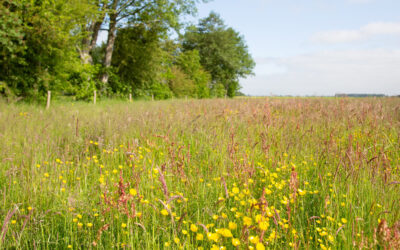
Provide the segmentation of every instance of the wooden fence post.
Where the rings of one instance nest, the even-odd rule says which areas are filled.
[[[96,90],[94,90],[94,96],[93,103],[96,104],[96,99],[97,95],[96,94]]]
[[[46,109],[49,109],[50,107],[51,95],[51,91],[48,91],[47,100]]]
[[[130,92],[129,97],[129,102],[132,102],[132,94]]]
[[[154,94],[152,94],[152,101],[154,101]]]

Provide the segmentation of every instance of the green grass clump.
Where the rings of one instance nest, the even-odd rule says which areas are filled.
[[[0,248],[57,249],[117,248],[154,249],[184,248],[189,249],[281,249],[296,248],[305,249],[400,248],[399,198],[400,188],[400,111],[400,100],[395,98],[370,99],[278,98],[241,98],[230,100],[205,100],[141,102],[104,101],[97,104],[59,102],[46,111],[41,107],[21,104],[17,105],[0,104],[0,223]]]

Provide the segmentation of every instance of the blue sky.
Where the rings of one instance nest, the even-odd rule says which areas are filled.
[[[382,93],[392,95],[400,95],[400,0],[216,0],[200,4],[198,18],[206,17],[212,10],[219,13],[228,26],[232,27],[244,36],[250,51],[257,64],[254,76],[241,80],[242,90],[245,94],[254,95],[331,95],[337,93]]]

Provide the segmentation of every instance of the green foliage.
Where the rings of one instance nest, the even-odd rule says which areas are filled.
[[[5,0],[0,3],[0,64],[2,65],[1,74],[9,74],[10,67],[13,63],[17,63],[19,59],[18,57],[24,52],[25,48],[23,38],[24,35],[23,30],[23,24],[21,19],[16,10],[20,8],[21,4],[19,3],[14,3],[14,1],[9,1]]]
[[[96,84],[97,83],[92,77],[98,74],[101,65],[82,64],[78,58],[75,58],[75,60],[71,60],[67,62],[63,69],[65,73],[60,75],[58,79],[60,82],[60,86],[59,88],[62,94],[75,96],[76,99],[81,100],[92,100],[93,95],[93,91],[97,89]]]
[[[201,63],[205,70],[211,74],[213,85],[222,84],[226,90],[228,96],[233,97],[240,88],[238,80],[251,74],[255,64],[249,53],[243,37],[233,29],[226,26],[221,18],[216,13],[212,13],[206,18],[202,19],[197,27],[192,26],[188,28],[183,38],[183,49],[186,51],[196,49],[200,52]],[[216,87],[212,86],[212,89],[219,89],[219,86]]]
[[[164,100],[164,99],[168,99],[173,97],[173,93],[167,84],[160,83],[156,83],[151,86],[151,92],[153,95],[155,99]]]
[[[0,5],[0,24],[2,28],[0,32],[0,49],[2,56],[0,60],[6,66],[1,69],[0,80],[5,81],[9,89],[14,95],[40,101],[49,89],[55,92],[69,91],[73,89],[86,89],[88,85],[93,85],[90,81],[93,70],[80,66],[76,46],[80,41],[83,33],[79,27],[93,11],[91,1],[80,1],[76,0],[66,1],[56,1],[45,0],[43,1],[7,1]],[[82,80],[77,81],[78,77]]]
[[[212,97],[216,97],[221,98],[225,96],[227,92],[223,84],[221,83],[217,83],[213,85],[210,91]]]
[[[169,81],[169,86],[172,91],[176,97],[180,98],[185,97],[195,97],[196,91],[196,86],[194,82],[179,68],[175,66],[173,66],[171,71],[173,76]]]
[[[21,79],[18,75],[13,73],[20,70],[17,69],[25,64],[23,56],[26,48],[23,38],[24,36],[24,28],[22,20],[19,14],[23,4],[12,1],[2,1],[0,4],[0,75],[0,81],[2,82],[0,92],[2,95],[11,96],[15,95],[16,90],[12,83],[20,81]]]
[[[164,99],[174,96],[179,97],[207,98],[212,96],[221,97],[226,95],[233,96],[240,89],[238,78],[250,74],[253,64],[242,37],[232,29],[226,27],[218,15],[212,14],[200,22],[199,26],[189,28],[184,36],[183,44],[169,39],[173,29],[180,35],[181,23],[180,16],[195,13],[198,0],[168,1],[86,0],[63,0],[59,1],[45,0],[3,0],[0,5],[0,84],[0,95],[26,100],[43,101],[48,90],[52,91],[52,96],[65,95],[81,100],[90,100],[94,89],[98,91],[99,95],[116,96],[126,96],[130,93],[137,97]],[[101,24],[117,23],[115,44],[111,39],[101,46],[93,46]]]
[[[210,74],[208,72],[204,71],[200,62],[201,59],[198,50],[189,50],[179,54],[177,58],[177,64],[181,70],[181,71],[185,73],[188,79],[191,80],[196,87],[193,91],[195,92],[189,96],[201,98],[206,98],[210,96],[209,89],[209,85],[211,78]]]
[[[147,90],[151,89],[153,84],[157,84],[162,81],[163,75],[166,71],[164,64],[168,59],[166,54],[161,47],[160,34],[162,27],[154,27],[148,28],[143,25],[124,28],[118,31],[113,54],[112,63],[115,70],[115,74],[119,76],[119,81],[123,83],[123,85],[118,85],[110,78],[110,86],[114,92],[131,92],[138,89]]]

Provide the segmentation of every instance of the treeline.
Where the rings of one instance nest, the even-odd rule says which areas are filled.
[[[239,78],[250,75],[255,65],[242,36],[232,28],[226,26],[221,18],[214,13],[199,21],[197,25],[189,25],[181,21],[182,17],[195,14],[199,0],[0,0],[0,95],[8,98],[41,101],[49,89],[56,95],[67,95],[79,99],[90,99],[95,89],[100,96],[126,96],[131,94],[135,97],[144,98],[152,96],[158,99],[165,99],[173,97],[185,97],[202,98],[227,96],[232,97],[240,93]],[[107,40],[99,47],[97,42],[102,31],[107,31]]]

